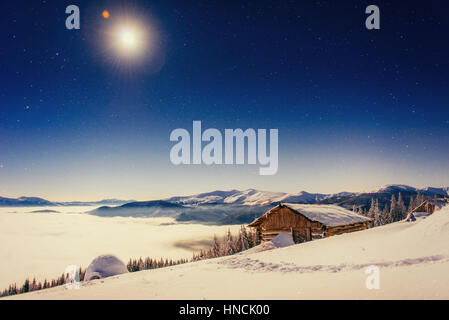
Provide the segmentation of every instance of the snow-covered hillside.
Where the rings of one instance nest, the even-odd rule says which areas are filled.
[[[430,216],[423,217],[414,222],[400,222],[367,230],[267,251],[250,250],[236,255],[166,268],[121,275],[82,284],[80,290],[68,290],[62,287],[11,297],[17,299],[167,299],[308,299],[312,298],[335,299],[449,299],[449,207],[446,207]],[[364,270],[373,264],[380,269],[380,289],[367,290],[366,283],[367,275]]]

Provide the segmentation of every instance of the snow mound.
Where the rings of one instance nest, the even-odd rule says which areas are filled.
[[[289,246],[294,245],[292,234],[289,232],[284,232],[286,233],[281,233],[279,234],[274,238],[270,241],[266,241],[254,247],[242,252],[241,254],[246,255],[254,253],[266,251]]]
[[[87,269],[84,277],[84,281],[87,281],[104,278],[125,273],[129,272],[128,271],[125,264],[119,259],[113,255],[101,255],[94,259],[90,264]]]
[[[276,248],[286,247],[287,246],[294,245],[293,238],[291,233],[281,233],[271,240],[271,241]]]

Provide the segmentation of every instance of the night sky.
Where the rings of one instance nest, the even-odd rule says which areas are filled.
[[[299,191],[328,192],[373,190],[385,184],[398,183],[416,186],[449,186],[449,44],[448,37],[449,25],[447,1],[217,1],[80,1],[46,1],[2,0],[0,6],[0,196],[39,196],[52,200],[94,200],[111,197],[142,200],[232,188],[295,192]],[[168,155],[174,143],[169,141],[170,132],[178,127],[192,131],[192,120],[201,120],[204,128],[254,128],[279,129],[279,170],[275,176],[258,176],[258,165],[228,166],[173,166]],[[132,61],[119,57],[108,45],[108,28],[124,17],[137,21],[152,35],[150,55]],[[67,30],[65,8],[71,4],[79,5],[81,13],[81,30]],[[381,30],[367,30],[365,8],[371,4],[379,5],[381,15]],[[111,18],[104,19],[101,12],[107,9]]]

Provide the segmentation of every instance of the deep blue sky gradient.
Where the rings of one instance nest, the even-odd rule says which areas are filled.
[[[381,30],[369,31],[365,28],[365,11],[368,1],[61,1],[8,1],[0,3],[1,66],[0,70],[0,196],[36,195],[56,200],[90,200],[107,197],[147,199],[219,189],[250,188],[292,192],[304,189],[316,192],[328,192],[369,190],[388,183],[406,183],[420,187],[449,185],[448,159],[449,155],[449,53],[447,7],[446,1],[375,1],[381,11]],[[169,160],[169,134],[175,127],[191,130],[192,120],[202,120],[204,128],[279,128],[279,173],[272,177],[258,177],[258,166],[173,166]],[[123,13],[146,19],[160,36],[162,48],[160,68],[124,65],[111,59],[111,53],[105,52],[102,28]],[[65,6],[76,3],[81,9],[81,31],[65,30]],[[111,20],[101,19],[102,9],[111,11]]]

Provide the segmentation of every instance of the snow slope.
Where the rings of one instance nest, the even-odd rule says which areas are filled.
[[[449,208],[448,206],[430,216],[420,218],[415,222],[400,222],[381,227],[267,251],[256,252],[253,250],[235,255],[162,269],[139,272],[83,283],[79,290],[69,290],[60,287],[12,297],[16,299],[313,299],[449,299]],[[380,290],[368,290],[365,285],[367,277],[364,270],[371,265],[376,265],[380,271]]]

